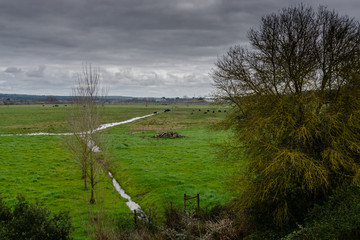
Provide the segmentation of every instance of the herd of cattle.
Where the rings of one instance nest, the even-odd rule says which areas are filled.
[[[213,112],[211,113],[216,113],[215,109],[214,111],[213,109],[212,111],[208,109],[202,113],[206,114],[209,113]],[[171,111],[170,109],[166,109],[162,112],[167,112]],[[191,115],[193,115],[195,111],[198,111],[194,109],[193,109],[191,113]],[[226,110],[217,110],[217,112],[226,112]],[[157,114],[159,112],[153,112],[153,114]],[[203,110],[199,109],[197,110],[200,112]]]

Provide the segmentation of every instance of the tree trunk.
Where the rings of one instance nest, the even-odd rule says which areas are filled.
[[[93,204],[95,203],[94,193],[95,181],[94,164],[93,160],[93,156],[91,156],[90,162],[91,160],[90,167],[90,176],[91,192],[91,196],[90,203]]]

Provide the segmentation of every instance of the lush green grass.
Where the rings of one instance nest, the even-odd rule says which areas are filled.
[[[234,171],[233,165],[217,161],[214,144],[221,142],[226,138],[227,132],[215,132],[209,129],[210,124],[223,118],[226,113],[217,111],[218,107],[208,106],[203,106],[199,108],[182,106],[172,106],[170,112],[164,113],[129,124],[109,129],[105,133],[110,143],[110,154],[119,164],[116,173],[116,177],[124,188],[133,198],[145,208],[152,207],[161,215],[164,209],[168,207],[171,200],[177,208],[182,208],[184,193],[191,195],[200,194],[201,207],[211,206],[215,204],[223,204],[231,199],[232,195],[225,191],[227,179]],[[173,130],[186,137],[174,139],[152,138],[157,132]],[[189,202],[195,204],[195,200]]]
[[[0,192],[5,201],[10,204],[14,202],[18,193],[24,195],[28,201],[34,202],[37,198],[45,207],[54,212],[61,210],[70,210],[75,228],[74,235],[75,239],[87,239],[87,234],[84,225],[87,221],[90,206],[87,203],[91,192],[83,190],[83,182],[81,178],[81,172],[76,163],[64,148],[63,140],[59,137],[55,136],[4,136],[0,138]],[[125,204],[124,199],[120,198],[113,188],[110,179],[101,173],[101,180],[98,187],[99,202],[106,206],[107,211],[111,211],[114,214],[128,214],[129,211]]]
[[[183,194],[194,195],[200,193],[202,207],[219,203],[223,204],[232,197],[224,191],[226,179],[232,172],[232,167],[217,161],[214,153],[213,144],[222,140],[225,134],[218,134],[210,133],[204,129],[196,129],[192,128],[179,130],[178,133],[184,135],[186,138],[176,139],[162,139],[152,138],[156,133],[156,131],[130,133],[124,129],[124,132],[119,131],[118,134],[111,134],[110,138],[112,143],[111,150],[111,155],[119,162],[120,166],[116,172],[116,176],[125,189],[135,200],[145,207],[154,207],[160,211],[169,206],[169,202],[173,201],[175,206],[181,207],[183,202]]]
[[[38,105],[8,105],[6,106],[0,106],[0,114],[1,118],[0,123],[0,133],[20,133],[43,132],[64,132],[67,130],[66,125],[67,112],[69,111],[70,107],[65,107],[64,105],[60,105],[60,107],[53,107],[53,105],[44,105],[46,106]]]
[[[216,160],[214,144],[223,141],[226,137],[226,132],[214,132],[207,129],[211,124],[220,120],[225,116],[223,107],[219,113],[219,107],[207,105],[160,105],[130,104],[128,105],[106,105],[103,116],[104,122],[116,122],[155,112],[161,112],[165,109],[171,109],[170,112],[163,113],[128,124],[110,128],[104,131],[104,135],[109,147],[109,155],[117,164],[114,174],[127,193],[146,210],[149,206],[160,215],[165,207],[169,207],[169,202],[173,201],[175,206],[181,208],[184,193],[192,195],[200,192],[200,203],[202,207],[219,203],[224,203],[231,199],[231,195],[224,191],[226,179],[235,169],[232,165]],[[56,136],[0,136],[0,193],[7,202],[14,202],[17,193],[23,193],[28,200],[40,199],[52,211],[67,209],[71,211],[76,229],[74,235],[75,239],[87,238],[83,222],[87,217],[89,207],[85,199],[90,193],[84,191],[79,168],[66,149],[63,138]],[[35,105],[37,106],[0,106],[0,133],[47,132],[60,132],[67,131],[66,121],[70,107],[62,105],[58,107]],[[98,187],[102,192],[98,194],[103,197],[105,209],[113,216],[125,215],[129,213],[124,200],[120,198],[113,188],[110,179],[104,176]],[[186,137],[179,139],[160,139],[152,138],[158,131],[173,130]]]
[[[0,114],[1,118],[0,123],[0,134],[26,133],[41,132],[49,132],[53,133],[68,132],[67,122],[73,107],[70,105],[63,105],[59,104],[57,108],[52,105],[6,105],[0,106]],[[123,105],[105,105],[104,111],[102,115],[104,123],[114,122],[126,120],[131,118],[148,114],[157,111],[163,111],[168,106],[158,105],[132,104],[125,104]]]

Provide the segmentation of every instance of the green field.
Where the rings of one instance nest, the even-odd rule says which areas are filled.
[[[210,105],[148,105],[132,104],[130,105],[106,105],[103,116],[104,123],[120,121],[170,108],[170,112],[163,113],[123,125],[106,129],[103,135],[108,147],[106,151],[115,164],[112,171],[122,187],[146,211],[150,206],[160,219],[164,209],[169,206],[171,200],[176,207],[182,208],[184,192],[190,195],[200,193],[200,205],[204,208],[229,201],[232,196],[225,190],[227,177],[234,171],[234,166],[216,160],[214,144],[221,142],[226,138],[227,132],[217,132],[209,130],[209,126],[225,116],[224,108]],[[12,203],[19,192],[32,201],[38,199],[52,211],[70,209],[76,229],[74,233],[74,239],[87,239],[84,223],[87,219],[89,206],[86,202],[89,192],[84,191],[80,170],[68,151],[63,136],[0,136],[0,192],[5,201]],[[29,106],[0,106],[0,133],[59,132],[67,132],[66,122],[70,106],[35,105]],[[98,194],[106,211],[114,217],[129,216],[130,212],[125,205],[125,201],[113,189],[110,179],[103,173],[98,189]],[[156,133],[171,130],[175,131],[186,137],[174,139],[152,138]]]
[[[65,210],[70,210],[75,228],[74,235],[75,239],[87,239],[84,224],[87,220],[87,214],[90,210],[86,200],[89,196],[89,191],[84,191],[80,173],[76,162],[72,159],[67,151],[64,147],[63,141],[60,137],[54,136],[6,136],[0,138],[0,192],[5,201],[13,204],[18,193],[20,193],[33,203],[37,199],[49,209],[54,211]],[[100,185],[101,186],[99,194],[107,209],[115,214],[120,214],[129,213],[124,200],[118,197],[111,184],[111,180],[102,174]]]
[[[0,134],[26,133],[41,132],[48,132],[55,133],[68,132],[69,130],[67,123],[71,109],[71,105],[58,105],[58,107],[53,107],[56,105],[8,105],[6,106],[0,106],[0,114],[1,118],[0,123]],[[102,114],[104,123],[116,122],[126,120],[130,118],[147,114],[164,109],[164,106],[160,105],[148,105],[150,106],[133,104],[131,105],[106,105],[104,112]]]

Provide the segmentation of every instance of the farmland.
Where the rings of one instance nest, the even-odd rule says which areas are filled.
[[[111,170],[125,191],[145,210],[150,207],[159,217],[172,200],[175,207],[181,208],[183,194],[200,194],[201,207],[209,207],[227,202],[233,197],[225,189],[227,179],[237,167],[217,160],[214,145],[223,141],[228,136],[226,132],[209,130],[209,126],[225,117],[224,107],[209,105],[132,105],[106,105],[103,114],[103,123],[116,122],[155,112],[162,112],[167,108],[172,111],[159,114],[127,124],[106,129],[103,133],[107,148],[107,154],[114,163]],[[85,227],[90,209],[95,207],[88,205],[86,199],[90,192],[84,191],[79,167],[68,151],[64,142],[67,136],[0,136],[0,193],[6,202],[13,203],[19,192],[30,201],[37,199],[52,211],[70,210],[75,228],[74,239],[87,239]],[[0,106],[0,134],[43,132],[68,132],[67,119],[71,106],[60,105],[56,107],[49,105],[22,105],[18,106]],[[97,187],[98,201],[113,218],[130,218],[130,211],[125,204],[125,200],[121,198],[113,188],[110,180],[104,172]],[[186,137],[175,139],[152,137],[161,131],[175,131]]]

